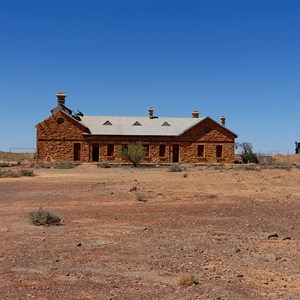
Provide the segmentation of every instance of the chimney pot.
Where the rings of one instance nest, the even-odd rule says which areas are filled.
[[[225,116],[221,116],[221,118],[220,118],[222,126],[226,127],[225,126],[226,117]]]
[[[62,105],[66,105],[65,104],[66,93],[62,92],[59,92],[55,95],[57,96],[58,106]]]
[[[154,109],[153,107],[149,107],[148,111],[149,113],[149,119],[153,119],[154,115],[153,117]]]
[[[199,118],[199,111],[192,111],[192,118]]]

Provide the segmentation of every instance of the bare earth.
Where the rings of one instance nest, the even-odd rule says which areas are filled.
[[[300,215],[300,168],[251,170],[235,166],[188,167],[184,172],[168,172],[168,167],[150,168],[138,168],[122,167],[103,169],[86,163],[71,170],[35,169],[36,177],[0,179],[0,299],[140,299],[300,299],[300,233],[299,229]],[[29,223],[28,212],[41,207],[49,209],[63,218],[62,226],[34,226]],[[199,284],[183,287],[178,284],[178,279],[183,272],[199,277]],[[136,192],[146,195],[147,202],[137,201]]]

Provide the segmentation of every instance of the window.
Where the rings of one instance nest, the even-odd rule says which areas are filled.
[[[223,146],[221,145],[217,145],[216,148],[216,157],[218,158],[222,158],[223,156]]]
[[[198,157],[204,157],[204,145],[198,145]]]
[[[166,145],[159,145],[159,156],[161,157],[165,157],[166,153]]]
[[[59,124],[63,124],[64,123],[64,119],[60,117],[60,118],[57,119],[57,123]]]
[[[144,144],[143,146],[145,149],[145,157],[149,157],[150,155],[149,148],[149,144]]]
[[[108,144],[107,147],[107,156],[113,156],[114,154],[114,144]]]

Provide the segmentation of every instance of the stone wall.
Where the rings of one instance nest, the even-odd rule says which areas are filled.
[[[93,136],[85,133],[86,128],[61,111],[57,111],[54,115],[44,120],[36,126],[37,132],[37,162],[50,161],[74,160],[74,144],[79,143],[81,148],[80,155],[80,160],[88,162],[92,160],[92,143],[99,143],[99,151],[98,160],[110,162],[125,162],[120,155],[120,151],[123,145],[131,142],[138,141],[149,145],[149,156],[145,158],[144,162],[153,163],[171,163],[173,160],[173,144],[179,144],[179,162],[186,163],[230,163],[234,162],[234,143],[235,135],[219,124],[208,118],[194,127],[184,133],[180,137],[158,136]],[[114,154],[111,156],[107,156],[107,144],[114,144]],[[166,146],[165,157],[159,157],[159,147],[162,143]],[[204,145],[204,156],[199,158],[198,154],[198,145]],[[216,157],[216,147],[222,145],[222,157]]]
[[[82,151],[81,152],[81,160],[88,161],[89,157],[88,149],[88,145],[85,141],[84,143],[83,134],[85,131],[85,127],[81,125],[65,114],[59,111],[52,116],[46,119],[40,123],[36,126],[37,138],[36,143],[37,143],[36,147],[37,151],[36,156],[36,161],[39,163],[45,161],[51,161],[74,160],[74,143],[80,143]]]

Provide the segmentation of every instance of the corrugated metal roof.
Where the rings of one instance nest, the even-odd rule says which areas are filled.
[[[117,135],[158,136],[177,136],[179,135],[199,122],[205,118],[185,118],[163,117],[149,119],[149,117],[119,116],[82,116],[81,119],[81,123],[90,129],[91,134],[108,135]],[[171,126],[165,126],[165,121]],[[103,125],[111,123],[113,125]]]

